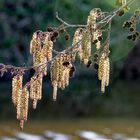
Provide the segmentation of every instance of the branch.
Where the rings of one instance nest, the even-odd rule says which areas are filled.
[[[135,1],[137,0],[129,0],[127,3],[118,8],[112,12],[98,23],[100,24],[104,24],[102,23],[109,22],[115,15],[116,17],[116,15],[119,11],[123,9],[127,6],[131,5],[131,4]]]
[[[87,28],[87,25],[83,25],[71,24],[68,23],[58,16],[58,12],[56,12],[56,18],[61,22],[68,27],[76,28],[81,27],[85,28],[86,26]]]
[[[51,62],[56,58],[57,58],[59,54],[64,53],[71,51],[71,49],[75,47],[76,45],[79,47],[79,44],[78,46],[77,44],[81,42],[81,40],[76,44],[71,46],[64,50],[60,52],[59,52],[55,50],[52,51],[56,54],[57,54],[52,60],[45,62],[37,66],[30,66],[18,67],[10,65],[5,65],[1,63],[0,64],[0,65],[4,65],[5,67],[5,68],[9,69],[13,68],[11,69],[21,69],[25,71],[35,68],[39,67],[43,65],[47,65],[46,64]],[[108,13],[110,14],[108,15],[101,20],[102,21],[97,22],[97,28],[98,28],[100,24],[107,23],[109,23],[112,19],[112,18],[116,16],[117,12],[121,10],[125,7],[130,5],[135,1],[137,0],[129,0],[128,2],[112,12]],[[65,28],[70,27],[75,28],[82,27],[80,28],[85,28],[88,26],[86,25],[80,25],[70,24],[66,22],[58,16],[58,12],[56,12],[56,18],[65,25]]]

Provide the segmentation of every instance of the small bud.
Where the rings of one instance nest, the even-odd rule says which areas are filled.
[[[48,27],[47,30],[49,32],[53,32],[55,30],[51,27]]]
[[[133,33],[132,40],[135,41],[137,37],[135,34],[134,35]]]
[[[65,67],[69,66],[70,63],[68,62],[63,62],[63,66],[67,66]]]
[[[73,65],[73,68],[72,66],[69,72],[69,76],[70,78],[74,77],[74,76],[76,69]]]
[[[94,67],[97,71],[98,70],[99,66],[96,62],[94,65]]]
[[[50,41],[55,41],[56,38],[53,36],[52,35],[50,39],[52,40]]]
[[[99,40],[94,40],[93,44],[96,44],[98,41]]]
[[[134,16],[139,16],[140,15],[140,11],[138,9],[136,12],[135,10]]]
[[[127,27],[128,23],[129,22],[124,22],[122,27],[125,28]]]
[[[119,16],[123,16],[124,14],[124,10],[119,10],[121,11],[117,12],[118,17]]]
[[[99,60],[96,58],[94,58],[94,62],[97,62]]]
[[[130,29],[130,32],[133,32],[134,30],[134,28],[132,26]]]
[[[137,31],[135,33],[137,37],[139,34],[139,32]]]
[[[69,40],[70,39],[70,35],[68,34],[65,35],[65,40]]]
[[[95,53],[94,56],[94,58],[98,58],[98,54]]]
[[[65,29],[64,28],[60,28],[59,31],[61,33],[65,32]]]
[[[132,41],[135,41],[136,39],[137,38],[133,38]]]
[[[131,40],[132,39],[132,35],[128,35],[130,36],[127,36],[127,39]]]
[[[102,40],[102,36],[99,36],[98,39],[100,42]]]
[[[87,64],[87,68],[89,68],[91,66],[92,62],[90,59]]]

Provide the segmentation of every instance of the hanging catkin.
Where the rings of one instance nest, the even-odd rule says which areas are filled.
[[[103,53],[99,61],[99,62],[98,77],[100,81],[101,79],[101,90],[104,94],[105,90],[105,87],[109,85],[109,81],[110,67],[109,57],[106,57],[105,53]]]
[[[33,101],[33,108],[36,109],[38,99],[39,100],[41,100],[42,96],[42,86],[43,74],[41,73],[39,73],[38,76],[34,76],[31,78],[30,85],[30,97]]]
[[[57,96],[57,90],[58,88],[65,89],[65,87],[69,85],[70,71],[71,67],[72,67],[70,55],[65,53],[66,54],[59,54],[59,55],[53,62],[52,60],[51,67],[51,80],[53,87],[53,99],[56,100]]]
[[[90,31],[91,35],[91,41],[96,44],[96,48],[97,50],[100,49],[101,44],[102,32],[97,25],[97,22],[103,15],[100,9],[95,8],[90,11],[90,15],[88,16],[87,25],[87,29]]]
[[[22,87],[23,75],[17,75],[13,77],[12,82],[12,101],[15,106],[17,106],[19,99],[20,96],[22,92]]]
[[[20,122],[20,126],[22,130],[23,129],[24,123],[26,120],[27,122],[28,112],[28,107],[29,97],[29,93],[26,87],[24,87],[20,96],[19,101],[17,105],[17,118]]]
[[[43,69],[44,72],[42,73],[45,75],[47,75],[47,61],[50,61],[52,58],[53,43],[50,39],[50,35],[49,32],[46,32],[38,31],[34,33],[30,44],[30,52],[33,56],[33,65],[36,66],[43,65],[38,68],[41,70]],[[44,66],[46,62],[46,67],[44,67]]]
[[[88,30],[83,32],[83,36],[81,44],[82,45],[81,48],[82,46],[82,51],[81,60],[86,66],[91,56],[91,35],[89,31]]]
[[[83,33],[83,29],[81,28],[77,28],[74,34],[72,46],[73,46],[72,59],[72,61],[75,61],[76,54],[78,51],[78,55],[80,59],[80,61],[82,61],[83,51],[82,50],[81,43],[83,34],[81,33]]]

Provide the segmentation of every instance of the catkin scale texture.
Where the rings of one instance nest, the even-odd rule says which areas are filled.
[[[109,85],[109,80],[110,70],[110,66],[109,57],[107,57],[106,58],[105,53],[103,53],[99,61],[98,77],[99,80],[101,80],[101,90],[104,94],[105,90],[105,87]]]

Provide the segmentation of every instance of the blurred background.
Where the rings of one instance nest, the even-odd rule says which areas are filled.
[[[140,2],[136,2],[125,16],[115,18],[112,23],[111,42],[110,49],[111,67],[110,84],[105,94],[101,94],[100,89],[100,83],[97,78],[97,71],[92,67],[88,68],[80,63],[76,62],[76,68],[77,70],[74,78],[70,80],[70,85],[64,91],[60,90],[58,92],[58,98],[57,102],[53,102],[52,97],[52,87],[50,83],[50,77],[49,73],[44,79],[43,88],[43,99],[39,102],[36,110],[33,110],[31,104],[29,110],[29,116],[28,123],[25,125],[24,132],[36,134],[41,134],[46,130],[54,131],[74,135],[76,131],[83,130],[92,131],[107,135],[122,134],[134,137],[140,138],[140,58],[140,42],[139,38],[135,43],[126,39],[128,31],[123,29],[122,26],[123,22],[130,17],[134,10],[138,8],[137,6]],[[61,24],[55,17],[55,12],[59,12],[59,16],[69,23],[74,24],[86,24],[86,20],[89,13],[92,8],[100,8],[104,11],[111,11],[115,8],[115,0],[104,0],[100,1],[96,0],[0,0],[0,63],[8,64],[17,66],[32,65],[32,59],[29,53],[29,46],[32,35],[36,30],[40,30],[45,31],[47,27],[56,27]],[[0,136],[11,136],[15,130],[20,131],[16,119],[16,112],[11,100],[11,78],[10,74],[6,74],[2,77],[0,77]],[[64,41],[64,35],[55,43],[55,50],[62,50],[71,44],[74,31],[74,29],[69,29],[68,31],[71,36],[71,41]],[[26,79],[30,77],[31,71],[26,75]],[[139,25],[138,30],[140,31]]]

